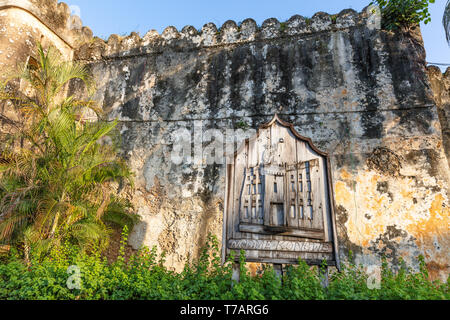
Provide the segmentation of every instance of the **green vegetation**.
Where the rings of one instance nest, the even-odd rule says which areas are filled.
[[[336,24],[337,18],[337,14],[333,14],[335,15],[331,15],[331,20],[333,24]]]
[[[25,261],[31,265],[30,253],[43,257],[66,241],[84,250],[97,243],[105,246],[108,241],[112,223],[122,226],[131,225],[137,221],[137,216],[128,212],[132,205],[112,192],[111,182],[131,184],[131,174],[125,163],[117,157],[118,138],[114,133],[117,121],[110,122],[102,121],[100,112],[92,100],[79,100],[66,94],[69,82],[76,80],[84,84],[89,93],[93,93],[93,83],[86,69],[80,64],[64,61],[54,47],[46,50],[38,43],[38,58],[29,60],[10,75],[0,89],[0,98],[10,110],[19,115],[19,120],[9,120],[13,128],[2,141],[0,149],[0,243],[12,245],[24,252]],[[100,120],[90,121],[85,117],[88,109]],[[21,80],[20,89],[16,80]],[[24,91],[30,93],[25,96]]]
[[[245,131],[245,130],[249,129],[250,126],[249,125],[245,120],[239,120],[236,124],[236,128],[241,129]]]
[[[153,300],[162,299],[205,300],[224,299],[276,300],[344,299],[449,299],[448,284],[427,281],[427,271],[423,264],[420,272],[416,273],[403,269],[396,273],[391,272],[384,263],[380,289],[369,289],[367,285],[368,278],[361,268],[349,263],[341,273],[332,274],[328,289],[321,288],[317,270],[313,270],[301,260],[299,266],[290,266],[286,271],[281,282],[270,266],[257,275],[251,277],[242,260],[240,282],[236,284],[231,278],[232,271],[230,262],[221,267],[217,240],[210,236],[199,259],[194,263],[186,265],[181,273],[170,271],[163,266],[164,256],[158,258],[155,247],[151,250],[144,248],[129,258],[127,263],[124,258],[124,240],[122,243],[121,254],[115,263],[109,264],[96,247],[89,255],[81,252],[71,245],[63,245],[42,261],[38,262],[33,260],[29,269],[13,251],[0,267],[0,299],[140,299]],[[67,284],[73,274],[67,274],[68,267],[74,265],[80,268],[80,288],[69,289]],[[124,235],[126,240],[126,229]]]
[[[431,20],[428,6],[436,1],[434,0],[376,0],[370,3],[372,4],[376,4],[380,7],[382,18],[382,27],[386,30],[393,30],[401,28],[408,28],[418,24],[423,21],[427,25]]]

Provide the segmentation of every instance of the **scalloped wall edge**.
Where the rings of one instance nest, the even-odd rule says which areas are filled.
[[[366,6],[361,12],[346,8],[337,14],[330,14],[323,12],[318,12],[309,18],[298,15],[294,15],[285,22],[281,22],[274,18],[267,19],[259,26],[251,17],[238,24],[232,20],[227,20],[219,29],[214,23],[208,22],[199,30],[190,25],[183,27],[181,31],[172,26],[167,27],[160,35],[156,30],[150,30],[141,38],[135,31],[124,37],[113,34],[106,41],[94,36],[90,28],[82,25],[81,19],[77,16],[71,15],[69,7],[66,3],[55,0],[0,0],[0,11],[9,8],[18,8],[26,11],[40,21],[72,49],[75,50],[75,57],[80,60],[97,60],[105,57],[128,56],[136,52],[141,53],[150,53],[149,48],[155,46],[159,49],[164,46],[179,45],[190,47],[211,47],[219,45],[233,44],[291,36],[313,34],[318,32],[337,31],[367,24],[369,14]],[[59,23],[50,19],[56,13],[62,19]]]
[[[442,72],[440,68],[438,66],[430,64],[426,68],[429,74],[434,76],[439,79],[449,79],[450,81],[450,67],[448,67],[447,66],[446,71]]]
[[[327,32],[343,30],[368,24],[369,14],[366,6],[360,13],[352,9],[345,9],[337,14],[330,14],[323,12],[318,12],[309,18],[298,15],[293,16],[285,22],[280,22],[275,18],[266,19],[259,27],[251,17],[238,24],[232,20],[227,20],[219,29],[214,23],[208,22],[199,30],[189,24],[179,31],[173,26],[166,27],[161,34],[154,30],[150,30],[141,38],[135,31],[127,36],[120,36],[112,33],[106,41],[95,36],[92,41],[79,46],[75,56],[80,60],[99,60],[103,58],[125,57],[137,54],[147,54],[154,51],[159,52],[162,48],[171,46],[189,48],[211,47],[230,44],[236,44],[261,40],[267,40],[290,36],[306,35],[321,32]]]

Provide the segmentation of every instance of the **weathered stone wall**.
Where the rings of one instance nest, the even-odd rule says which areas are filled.
[[[367,28],[367,14],[346,10],[337,15],[318,13],[310,19],[295,15],[284,24],[269,18],[259,28],[251,18],[238,25],[229,20],[218,30],[214,24],[207,24],[199,31],[189,25],[179,32],[170,26],[161,35],[152,30],[141,38],[135,33],[127,37],[111,36],[107,42],[97,38],[77,46],[73,58],[87,63],[99,86],[95,96],[110,119],[119,118],[123,142],[123,152],[136,174],[136,189],[130,196],[144,220],[131,232],[130,243],[136,248],[143,244],[150,246],[156,245],[167,252],[167,265],[180,271],[186,260],[197,256],[209,231],[221,238],[225,174],[224,163],[209,164],[198,158],[201,147],[193,144],[192,162],[174,163],[170,158],[177,138],[171,133],[186,127],[185,139],[204,136],[203,148],[214,144],[208,137],[207,129],[217,129],[225,134],[227,129],[247,127],[254,129],[271,119],[276,111],[285,120],[293,123],[300,134],[311,138],[318,147],[330,154],[335,197],[340,255],[344,259],[351,249],[357,261],[367,266],[379,264],[381,256],[385,256],[396,266],[402,256],[410,266],[417,266],[416,256],[423,254],[433,277],[446,278],[449,266],[449,213],[448,193],[449,169],[444,149],[437,99],[433,94],[425,65],[425,53],[419,29],[409,32],[391,33]],[[74,83],[73,92],[82,93]],[[0,42],[4,47],[6,38]]]
[[[425,67],[425,53],[419,29],[408,33],[390,33],[367,28],[365,14],[347,10],[335,16],[319,13],[309,20],[296,15],[283,24],[274,19],[266,20],[260,28],[250,18],[238,26],[232,21],[226,22],[219,30],[212,24],[206,24],[199,33],[194,27],[186,27],[180,32],[170,26],[160,36],[153,30],[140,39],[136,33],[124,38],[112,35],[107,42],[97,39],[80,47],[75,53],[75,58],[88,62],[99,86],[96,97],[110,117],[120,119],[124,151],[137,175],[137,191],[132,198],[144,220],[131,234],[132,245],[157,245],[168,253],[168,264],[179,270],[188,257],[195,257],[208,231],[221,237],[224,185],[224,164],[175,164],[170,160],[174,139],[171,133],[181,127],[187,128],[193,138],[198,132],[196,128],[225,130],[247,123],[251,129],[269,120],[277,110],[282,118],[293,123],[298,132],[313,139],[314,143],[331,155],[340,249],[343,259],[352,249],[357,261],[366,265],[377,264],[383,254],[396,265],[401,256],[412,266],[417,266],[416,256],[423,254],[434,277],[448,275],[448,188],[449,172],[443,145],[439,118]]]

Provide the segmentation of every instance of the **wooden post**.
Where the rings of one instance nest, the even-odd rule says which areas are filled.
[[[277,276],[278,277],[282,280],[283,273],[283,269],[282,264],[273,264],[273,266],[275,273]]]
[[[328,267],[324,267],[324,270],[323,270],[320,265],[318,268],[319,276],[321,283],[321,284],[323,288],[327,288],[329,284],[329,278]]]
[[[236,280],[234,281],[238,282],[240,281],[240,263],[233,263],[232,272],[232,280]]]

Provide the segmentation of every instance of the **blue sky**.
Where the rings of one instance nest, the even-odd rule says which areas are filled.
[[[91,28],[95,35],[107,39],[110,34],[126,35],[133,31],[139,32],[142,37],[148,30],[155,29],[161,33],[166,27],[171,25],[180,30],[186,25],[192,25],[199,30],[205,23],[212,22],[219,27],[226,21],[230,19],[239,22],[247,18],[253,18],[259,25],[267,18],[275,17],[280,21],[285,21],[295,14],[310,16],[319,11],[324,11],[332,14],[337,13],[344,9],[349,8],[360,11],[369,4],[371,0],[317,0],[313,1],[295,0],[223,0],[219,1],[209,0],[126,0],[66,0],[73,11],[81,16],[83,23]],[[450,63],[450,48],[447,43],[441,22],[446,0],[436,0],[435,4],[430,4],[430,10],[432,22],[426,25],[422,25],[422,32],[427,53],[427,61],[438,63]]]

